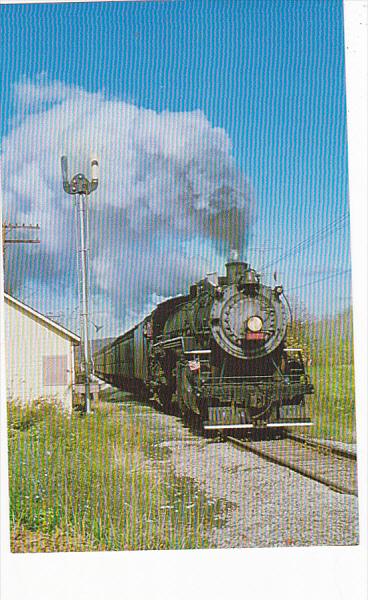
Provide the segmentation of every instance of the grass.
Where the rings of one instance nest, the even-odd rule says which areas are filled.
[[[317,437],[345,442],[355,442],[355,402],[353,352],[353,329],[352,308],[331,318],[319,320],[308,318],[299,321],[295,320],[289,333],[289,345],[294,345],[302,348],[305,359],[312,361],[313,367],[306,367],[315,388],[314,394],[306,397],[306,401],[310,416],[314,422],[314,426],[308,429],[310,434]]]
[[[175,476],[168,459],[169,449],[159,444],[168,434],[158,430],[154,419],[136,417],[143,407],[128,408],[128,403],[102,403],[90,418],[79,414],[66,415],[47,402],[40,401],[26,407],[8,403],[11,547],[14,552],[166,549],[209,547],[209,532],[223,523],[229,505],[223,501],[208,499],[191,478]],[[313,367],[308,368],[316,392],[305,399],[314,424],[307,432],[313,436],[347,442],[355,441],[355,416],[353,360],[350,312],[329,322],[308,323],[294,329],[292,342],[304,348],[306,356],[312,357]]]
[[[165,458],[170,449],[158,448],[158,442],[161,438],[151,419],[137,419],[121,404],[102,404],[91,417],[64,414],[46,402],[39,402],[35,406],[24,408],[8,403],[11,546],[13,552],[166,549],[208,547],[208,531],[222,523],[227,507],[223,501],[207,498],[191,478],[177,478]]]
[[[345,442],[355,442],[355,410],[354,387],[354,372],[353,365],[332,365],[324,362],[308,369],[315,388],[314,394],[306,397],[308,410],[314,422],[313,428],[309,428],[310,434],[316,437],[327,439],[332,439]]]

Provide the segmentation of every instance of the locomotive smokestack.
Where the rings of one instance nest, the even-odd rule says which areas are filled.
[[[232,261],[227,263],[226,264],[226,274],[228,285],[230,285],[238,282],[240,278],[245,278],[246,271],[249,271],[249,264],[247,263],[236,261]]]

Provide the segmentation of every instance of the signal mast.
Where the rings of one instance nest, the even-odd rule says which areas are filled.
[[[85,391],[85,409],[87,414],[91,413],[90,392],[90,386],[89,325],[88,302],[88,271],[87,267],[88,263],[88,225],[86,201],[86,197],[98,188],[98,172],[99,166],[97,158],[91,159],[91,182],[83,173],[79,172],[69,181],[68,176],[68,162],[66,156],[61,156],[61,165],[64,191],[69,194],[75,196],[76,219],[79,224],[79,232],[78,249],[81,259],[81,283],[79,291],[80,295],[80,313],[81,333]]]

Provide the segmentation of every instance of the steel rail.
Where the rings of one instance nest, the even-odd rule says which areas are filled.
[[[313,445],[304,441],[289,439],[292,444],[290,450],[293,450],[294,456],[290,457],[293,453],[289,451],[289,458],[286,458],[285,439],[281,440],[273,440],[276,444],[274,449],[262,449],[262,442],[251,442],[239,439],[231,436],[225,438],[235,445],[245,449],[279,466],[286,467],[310,479],[325,485],[334,491],[345,494],[358,495],[356,479],[356,457],[354,458],[343,456],[333,448],[317,442]],[[297,443],[300,448],[308,449],[309,453],[301,451],[295,456],[295,452],[298,448]],[[329,459],[327,463],[320,459],[322,454]],[[338,476],[347,472],[348,477]],[[342,466],[342,460],[346,463]],[[332,456],[335,460],[331,461]]]
[[[306,436],[301,435],[288,431],[286,434],[287,437],[296,441],[298,441],[316,448],[320,448],[338,456],[356,461],[357,461],[357,455],[354,451],[334,446],[328,444],[311,438]]]

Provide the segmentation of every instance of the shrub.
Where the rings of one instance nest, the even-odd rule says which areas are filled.
[[[7,410],[8,426],[9,430],[14,430],[25,431],[34,426],[56,410],[60,410],[59,406],[55,404],[55,402],[43,398],[39,398],[31,402],[23,402],[17,399],[8,401],[7,406]]]

